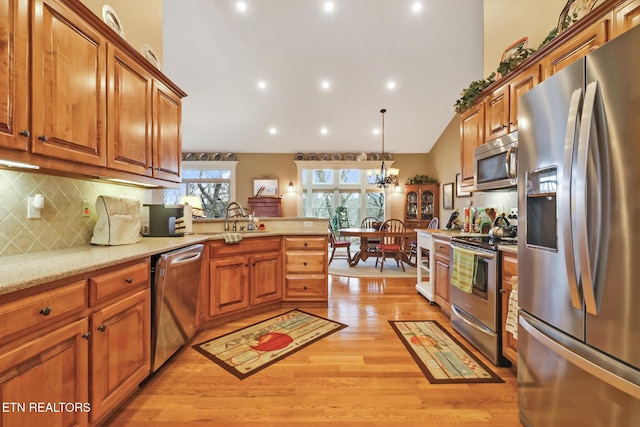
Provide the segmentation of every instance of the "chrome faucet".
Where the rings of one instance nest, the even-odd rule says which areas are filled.
[[[234,201],[229,203],[226,208],[225,221],[224,231],[227,232],[229,231],[229,218],[245,217],[246,215],[244,210],[241,205]],[[237,226],[234,222],[233,231],[236,231]]]
[[[232,227],[232,229],[235,233],[237,230],[237,224],[238,220],[235,220]]]

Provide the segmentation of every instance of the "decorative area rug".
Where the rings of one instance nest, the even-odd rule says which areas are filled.
[[[398,277],[407,278],[411,277],[416,278],[417,276],[416,268],[404,263],[406,272],[403,272],[401,267],[397,267],[394,259],[386,259],[383,271],[380,273],[380,264],[375,268],[375,258],[371,257],[365,261],[361,261],[354,267],[350,267],[346,259],[340,258],[334,258],[329,267],[329,274],[350,277],[360,277],[365,278],[372,277],[393,278]]]
[[[431,384],[472,383],[503,383],[504,381],[473,355],[458,341],[436,321],[388,321]]]
[[[347,327],[347,325],[329,320],[300,310],[296,309],[216,338],[194,345],[193,348],[238,378],[243,379],[255,373],[322,338]]]

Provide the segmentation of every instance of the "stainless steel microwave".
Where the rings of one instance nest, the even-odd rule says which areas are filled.
[[[518,150],[517,131],[509,134],[486,143],[474,149],[474,167],[475,189],[479,191],[488,190],[508,189],[517,187],[517,152]]]

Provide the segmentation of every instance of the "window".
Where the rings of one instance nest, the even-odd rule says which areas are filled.
[[[233,161],[217,162],[190,162],[184,161],[182,165],[182,182],[178,189],[164,189],[163,202],[169,205],[181,204],[181,196],[196,196],[200,197],[205,218],[224,218],[226,213],[226,207],[230,201],[235,200],[235,171],[237,162]]]
[[[366,216],[373,216],[382,221],[385,217],[385,191],[367,183],[367,170],[354,167],[346,168],[339,162],[322,161],[322,168],[306,168],[302,161],[298,163],[300,178],[302,185],[302,216],[334,218],[337,206],[345,208],[345,213],[338,222],[337,218],[334,225],[338,227],[357,227]],[[331,167],[324,167],[327,163]]]

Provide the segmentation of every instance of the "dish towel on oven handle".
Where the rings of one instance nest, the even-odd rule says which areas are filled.
[[[453,252],[451,284],[455,286],[464,292],[468,293],[472,293],[472,287],[476,272],[477,266],[477,260],[473,251],[466,249],[453,246]]]
[[[512,284],[512,291],[510,292],[508,304],[508,309],[505,328],[506,331],[511,333],[514,339],[518,340],[518,276],[512,276],[511,280]]]

